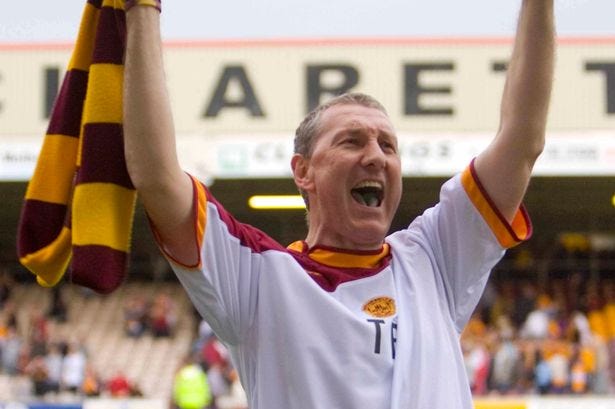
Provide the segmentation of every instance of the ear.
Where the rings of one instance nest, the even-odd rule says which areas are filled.
[[[298,189],[302,191],[309,191],[312,184],[310,177],[309,167],[310,161],[302,155],[295,153],[291,160],[291,166],[295,183]]]

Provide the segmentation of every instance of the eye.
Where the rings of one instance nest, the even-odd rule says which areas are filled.
[[[341,143],[344,145],[358,146],[360,143],[359,139],[356,137],[346,137],[348,138],[344,138]]]
[[[397,145],[389,141],[381,141],[380,144],[381,148],[386,152],[396,153],[397,151]]]

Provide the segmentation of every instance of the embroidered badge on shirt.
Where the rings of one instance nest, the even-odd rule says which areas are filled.
[[[367,314],[371,316],[379,318],[388,317],[395,315],[396,309],[395,300],[389,297],[380,297],[374,298],[368,301],[363,307],[363,311]]]

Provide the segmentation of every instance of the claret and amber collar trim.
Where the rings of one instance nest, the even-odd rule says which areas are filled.
[[[371,251],[365,251],[347,250],[324,246],[316,246],[311,249],[305,241],[296,241],[288,246],[288,250],[296,252],[301,254],[316,262],[326,266],[340,268],[355,268],[366,269],[377,268],[381,266],[384,259],[390,255],[390,248],[388,244],[384,243],[380,249]]]

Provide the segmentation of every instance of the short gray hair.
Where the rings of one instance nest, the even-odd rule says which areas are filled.
[[[388,113],[382,104],[373,97],[363,93],[354,92],[339,95],[318,106],[307,114],[297,128],[295,133],[294,144],[294,153],[302,155],[305,158],[309,158],[313,151],[313,147],[317,138],[321,131],[321,118],[323,113],[328,109],[334,106],[341,105],[358,105],[376,109],[382,112],[388,117]],[[309,203],[307,193],[299,189],[299,191],[306,205],[306,208],[309,212]]]
[[[298,153],[307,158],[311,156],[316,138],[321,130],[321,118],[323,113],[328,109],[337,105],[358,105],[376,109],[388,116],[387,111],[381,103],[369,95],[357,92],[343,94],[335,97],[318,106],[307,114],[296,130],[294,141],[294,153]]]

